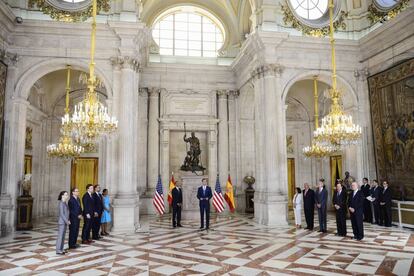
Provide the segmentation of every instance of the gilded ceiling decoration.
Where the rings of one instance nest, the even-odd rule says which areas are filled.
[[[284,23],[300,31],[305,35],[317,37],[323,37],[329,35],[329,25],[317,28],[311,27],[303,23],[296,17],[287,3],[281,4],[281,8],[284,16],[283,19]],[[336,21],[333,23],[335,31],[339,29],[345,30],[346,28],[345,18],[347,17],[348,13],[344,11],[340,11],[339,15]]]
[[[92,3],[90,0],[86,0],[78,3],[72,3],[64,2],[56,0],[29,0],[29,7],[32,8],[36,6],[45,14],[49,15],[53,19],[58,21],[73,22],[78,22],[86,20],[92,16]],[[97,8],[98,12],[103,11],[108,12],[110,9],[110,5],[109,0],[97,0]]]
[[[401,12],[406,9],[410,0],[401,0],[400,2],[389,9],[387,9],[383,8],[374,2],[369,5],[368,10],[368,19],[372,22],[370,23],[384,22],[389,20],[395,17]]]

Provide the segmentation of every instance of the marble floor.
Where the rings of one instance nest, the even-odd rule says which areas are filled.
[[[269,228],[254,223],[250,217],[237,215],[233,217],[213,217],[210,231],[198,231],[198,221],[183,221],[184,228],[171,228],[168,218],[144,217],[142,221],[142,231],[133,235],[111,235],[91,245],[83,245],[63,256],[55,255],[56,223],[52,220],[43,221],[32,231],[18,232],[13,235],[0,239],[0,275],[179,275],[333,275],[414,275],[414,232],[395,228],[387,228],[365,224],[365,239],[361,242],[352,240],[348,237],[338,237],[334,235],[335,231],[334,219],[330,216],[328,224],[328,233],[321,233],[287,227]],[[352,233],[348,222],[348,233]]]

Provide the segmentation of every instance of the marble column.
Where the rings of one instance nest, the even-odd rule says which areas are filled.
[[[134,166],[136,163],[136,150],[135,137],[137,134],[137,121],[131,119],[131,115],[135,115],[138,105],[135,101],[137,94],[135,89],[137,80],[139,76],[137,73],[138,63],[135,59],[127,57],[123,57],[121,73],[121,93],[119,99],[119,109],[118,150],[118,167],[119,175],[118,188],[113,202],[114,214],[112,231],[117,232],[135,232],[139,227],[139,208],[138,210],[139,197],[136,190],[136,169]]]
[[[164,189],[166,195],[169,188],[170,175],[169,158],[170,136],[170,130],[167,128],[163,127],[161,131],[161,135],[160,140],[161,138],[160,149],[160,162],[161,162],[160,166],[161,166],[160,170],[162,182]]]
[[[214,127],[211,127],[210,131],[207,133],[208,137],[207,136],[208,146],[208,171],[209,185],[214,189],[215,182],[217,177],[217,133],[216,129],[211,129]]]
[[[139,88],[139,101],[138,130],[138,140],[137,155],[139,156],[138,160],[138,168],[137,166],[138,173],[138,177],[137,190],[140,196],[140,197],[146,192],[147,188],[147,156],[148,126],[148,88]]]
[[[114,133],[111,138],[104,141],[107,143],[106,158],[107,167],[106,174],[106,181],[109,182],[104,184],[109,188],[109,193],[115,195],[118,191],[118,183],[119,179],[118,174],[118,161],[117,157],[118,147],[118,133]],[[112,115],[119,119],[119,104],[121,92],[121,82],[122,84],[121,73],[122,63],[123,61],[121,57],[112,57],[111,61],[113,68],[112,75],[113,73],[112,92],[113,90],[112,101],[108,105],[108,109]]]
[[[12,99],[7,97],[6,102],[9,107],[7,117],[5,118],[4,135],[2,182],[0,201],[2,235],[10,232],[14,230],[16,222],[16,199],[19,194],[18,187],[18,182],[23,179],[24,167],[25,137],[27,108],[29,104],[25,99],[19,98]],[[7,85],[10,83],[14,83],[14,81],[9,79],[15,76],[8,76]]]
[[[286,132],[286,125],[281,96],[280,80],[281,68],[275,64],[265,64],[255,69],[252,74],[255,92],[255,123],[256,163],[257,183],[255,195],[255,220],[261,224],[270,225],[287,225],[287,174]]]
[[[159,99],[160,89],[156,88],[150,88],[148,91],[149,95],[148,132],[148,168],[147,189],[147,193],[152,196],[154,192],[156,185],[159,172],[160,174],[159,165],[159,160],[160,156],[159,151],[160,150],[159,146],[160,142],[159,137],[160,130],[159,125]]]
[[[244,193],[239,185],[238,177],[236,159],[237,161],[237,145],[236,132],[237,134],[236,115],[237,110],[236,107],[236,99],[239,94],[239,90],[230,90],[228,97],[228,113],[229,123],[228,121],[229,129],[229,169],[233,185],[235,187],[235,191],[236,195],[242,192]]]
[[[219,177],[222,187],[225,187],[227,179],[229,172],[229,148],[228,115],[228,107],[227,103],[228,91],[226,90],[217,90],[218,100],[218,117],[219,121],[218,128],[218,165]]]

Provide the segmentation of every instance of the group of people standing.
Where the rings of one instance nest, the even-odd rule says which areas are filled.
[[[69,249],[74,249],[80,246],[77,242],[81,220],[83,217],[83,225],[81,237],[82,239],[82,244],[89,244],[94,242],[93,240],[100,240],[104,235],[109,235],[108,230],[108,225],[111,221],[110,204],[110,200],[107,188],[100,192],[100,185],[87,184],[86,191],[82,198],[82,204],[79,195],[79,189],[75,187],[71,191],[71,195],[69,196],[67,191],[60,192],[58,199],[59,203],[58,230],[58,235],[56,245],[56,254],[63,255],[68,252],[64,248],[64,243],[67,225],[69,227]],[[92,230],[92,239],[90,235]],[[101,230],[99,235],[100,228]]]
[[[372,181],[372,187],[369,183],[367,178],[363,178],[363,184],[360,189],[357,182],[352,182],[350,191],[347,191],[341,180],[338,180],[332,198],[332,203],[336,213],[337,236],[346,236],[347,232],[346,223],[347,214],[349,213],[350,218],[354,235],[353,239],[360,240],[364,239],[363,221],[377,224],[383,226],[390,227],[392,222],[391,213],[391,192],[388,186],[388,182],[384,181],[382,187],[378,185],[377,179]],[[296,192],[293,198],[293,204],[296,228],[301,228],[301,222],[302,206],[303,204],[307,227],[304,229],[313,230],[314,226],[314,209],[317,209],[319,224],[319,232],[327,233],[327,207],[328,193],[324,184],[324,179],[320,179],[315,190],[311,189],[308,183],[305,183],[303,193],[301,189],[297,187]]]

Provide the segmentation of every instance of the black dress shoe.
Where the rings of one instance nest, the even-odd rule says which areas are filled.
[[[303,229],[308,230],[310,229],[307,227]]]
[[[69,249],[76,249],[78,247],[74,246],[69,246]]]
[[[180,224],[176,225],[179,227],[184,227]]]
[[[57,255],[65,255],[65,252],[56,252]]]
[[[204,229],[204,226],[202,226],[198,229]]]
[[[174,228],[176,228],[176,225],[171,226]]]

